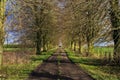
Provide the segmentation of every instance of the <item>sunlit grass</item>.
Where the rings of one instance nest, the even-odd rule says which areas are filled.
[[[30,56],[30,60],[29,63],[25,63],[21,64],[17,63],[18,64],[12,64],[3,66],[2,70],[4,73],[7,79],[8,80],[23,80],[29,77],[29,74],[39,65],[45,60],[47,59],[53,54],[54,50],[51,50],[47,52],[44,52],[40,55],[34,55]]]
[[[79,64],[82,68],[88,72],[91,76],[97,80],[120,80],[120,76],[119,78],[120,73],[118,76],[117,73],[118,72],[115,72],[111,73],[110,72],[109,70],[111,70],[111,71],[112,72],[112,70],[113,69],[108,66],[98,66],[83,64]],[[107,70],[107,72],[104,71]],[[117,67],[116,66],[116,68],[117,68]],[[120,68],[119,67],[119,69],[120,69]]]
[[[108,57],[111,56],[112,58],[114,48],[112,47],[94,47],[92,54],[93,52],[95,56],[100,57],[106,57],[104,56]]]
[[[67,50],[68,55],[71,60],[76,63],[80,65],[80,67],[81,67],[90,75],[95,79],[98,80],[120,80],[120,67],[118,66],[110,66],[102,64],[103,62],[104,61],[98,58],[85,57],[77,56],[76,57],[75,53],[69,50]]]
[[[7,66],[4,66],[2,70],[7,71],[6,74],[7,72],[6,78],[7,76],[7,80],[18,80],[27,78],[29,76],[28,73],[29,75],[31,71],[35,69],[33,68],[36,68],[37,65],[41,64],[42,61],[31,61],[30,63],[26,64],[19,64],[21,65],[16,64]]]
[[[94,52],[99,53],[112,53],[113,51],[113,47],[94,47],[93,51],[94,49]]]

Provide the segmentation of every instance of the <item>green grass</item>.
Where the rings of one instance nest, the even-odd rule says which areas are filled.
[[[4,52],[9,52],[20,51],[20,48],[4,48]]]
[[[6,66],[3,67],[2,70],[7,72],[5,73],[7,74],[5,74],[7,78],[7,80],[21,80],[22,78],[22,80],[28,77],[30,75],[28,75],[33,69],[34,71],[34,69],[37,65],[41,64],[41,61],[31,61],[31,63],[23,64],[17,65],[17,64]]]
[[[47,52],[44,52],[40,55],[36,55],[30,56],[30,62],[29,63],[21,64],[15,64],[3,66],[2,71],[6,76],[7,78],[7,80],[23,80],[27,78],[28,78],[28,77],[32,70],[33,70],[39,65],[43,62],[43,60],[49,59],[47,58],[49,57],[53,54],[54,50],[51,50]]]
[[[33,48],[4,48],[4,52],[11,52],[20,51],[23,50],[21,51],[26,50],[27,50],[31,51],[35,49]]]
[[[102,62],[103,64],[102,60],[97,58],[83,57],[76,56],[75,53],[68,50],[67,51],[68,55],[70,59],[74,62],[78,64],[88,73],[90,74],[88,75],[91,75],[94,79],[99,80],[120,80],[120,67],[118,66],[111,66],[103,65]]]
[[[53,50],[46,52],[42,52],[42,54],[40,55],[35,56],[37,55],[35,55],[31,57],[32,61],[36,61],[40,60],[44,61],[45,60],[51,56],[53,54],[54,50]]]
[[[88,72],[94,79],[99,80],[120,80],[120,76],[119,78],[120,74],[119,72],[118,74],[118,72],[113,70],[112,72],[112,68],[114,67],[108,66],[97,66],[84,64],[80,64],[80,66]],[[120,67],[115,67],[115,69],[119,68],[120,70]]]
[[[113,52],[113,48],[111,47],[95,47],[94,50],[94,52],[99,53],[112,53]]]
[[[114,48],[110,47],[96,47],[93,49],[93,53],[98,56],[102,56],[109,55],[109,54],[113,55],[113,52]]]

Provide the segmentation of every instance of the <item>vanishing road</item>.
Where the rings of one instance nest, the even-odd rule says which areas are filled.
[[[28,80],[94,80],[93,78],[89,76],[86,72],[77,65],[75,63],[71,62],[67,55],[64,51],[65,50],[59,49],[52,55],[52,56],[48,58],[49,59],[45,61],[34,70],[30,75]]]

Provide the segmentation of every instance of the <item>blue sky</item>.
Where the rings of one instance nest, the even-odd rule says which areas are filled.
[[[9,11],[11,11],[13,9],[9,6],[12,5],[8,2],[10,1],[7,2],[6,10],[5,14],[7,15],[7,19],[5,23],[9,24],[7,25],[5,25],[6,35],[5,41],[4,44],[8,44],[6,43],[10,44],[8,43],[13,43],[15,39],[15,35],[14,37],[15,33],[8,30],[9,29],[8,25],[10,25],[10,22],[13,17],[14,17],[13,14],[8,15]]]
[[[113,45],[114,44],[113,41],[108,41],[110,42],[102,42],[98,43],[100,42],[94,44],[94,46],[102,46],[100,47],[104,46]]]

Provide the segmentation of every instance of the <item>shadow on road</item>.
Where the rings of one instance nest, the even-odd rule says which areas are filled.
[[[44,72],[38,73],[40,72],[34,72],[34,71],[31,73],[32,77],[33,75],[35,79],[41,80],[40,77],[42,77],[47,78],[45,80],[48,78],[50,80],[51,79],[52,80],[56,80],[60,79],[65,80],[74,80],[70,78],[65,76],[61,76],[58,74],[59,75],[55,74],[51,74],[50,72]]]
[[[69,59],[67,55],[62,49],[58,49],[53,55],[46,60],[33,71],[31,73],[28,79],[26,80],[95,80],[92,78],[86,73],[78,66]]]

